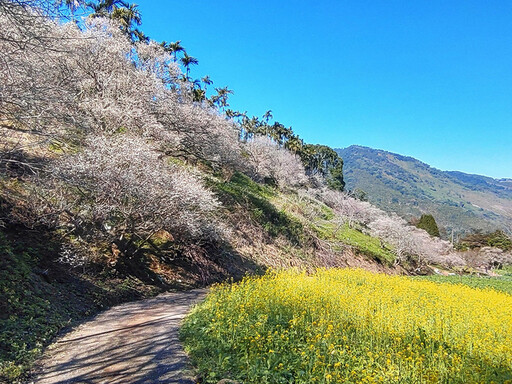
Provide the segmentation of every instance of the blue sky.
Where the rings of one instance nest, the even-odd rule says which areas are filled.
[[[443,170],[457,170],[497,177],[512,177],[512,1],[454,1],[364,1],[285,0],[280,1],[134,0],[139,5],[143,20],[142,30],[154,40],[181,41],[189,53],[200,61],[191,74],[197,78],[207,74],[214,80],[214,86],[227,86],[236,92],[230,99],[231,108],[259,116],[271,108],[276,119],[288,126],[308,142],[340,147],[359,144],[412,156]]]

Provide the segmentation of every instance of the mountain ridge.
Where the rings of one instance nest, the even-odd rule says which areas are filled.
[[[409,220],[424,213],[432,213],[446,231],[460,234],[475,231],[487,231],[510,228],[512,221],[512,180],[508,178],[496,179],[492,177],[456,171],[442,171],[413,157],[358,145],[354,145],[336,150],[344,160],[345,168],[344,172],[347,190],[363,190],[367,195],[369,201],[384,210],[392,211]]]

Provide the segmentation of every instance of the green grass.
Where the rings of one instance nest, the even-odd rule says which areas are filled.
[[[450,276],[433,275],[429,276],[414,277],[414,279],[425,280],[449,284],[458,284],[473,287],[471,288],[487,289],[491,289],[512,295],[512,275],[505,275],[501,277],[490,277],[468,276],[462,276],[458,275]],[[508,272],[512,269],[509,266]]]
[[[346,224],[339,226],[334,223],[327,221],[321,221],[321,222],[313,224],[313,228],[321,239],[331,241],[335,241],[350,245],[356,248],[362,253],[385,265],[389,265],[393,264],[395,257],[392,251],[383,247],[379,239],[365,234],[358,230],[350,227]]]
[[[208,180],[209,183],[217,193],[221,201],[227,206],[234,210],[242,208],[248,211],[253,219],[263,227],[263,228],[270,236],[275,237],[281,235],[287,238],[295,245],[299,245],[306,241],[306,236],[302,225],[299,221],[287,214],[286,210],[279,210],[272,204],[271,199],[276,196],[278,192],[273,188],[269,186],[255,182],[245,175],[237,172],[233,175],[229,181],[221,181],[217,179],[212,179]]]
[[[240,206],[249,211],[251,215],[266,231],[271,236],[285,236],[295,245],[304,245],[308,239],[307,233],[314,233],[321,239],[333,243],[333,249],[342,249],[342,243],[353,247],[360,253],[384,265],[392,265],[396,258],[391,249],[381,243],[381,241],[345,224],[340,226],[334,221],[335,217],[333,210],[321,202],[310,198],[291,193],[285,194],[270,186],[257,183],[241,173],[235,173],[231,179],[225,182],[218,179],[210,179],[209,182],[225,205],[238,210]]]
[[[512,265],[508,266],[505,266],[500,269],[495,271],[496,272],[501,275],[504,276],[508,277],[507,276],[512,278]]]

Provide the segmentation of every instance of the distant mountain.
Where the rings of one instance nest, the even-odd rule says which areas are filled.
[[[414,158],[361,146],[353,146],[336,150],[344,160],[344,175],[347,190],[361,190],[365,192],[369,201],[384,210],[394,212],[407,219],[418,217],[423,213],[432,213],[439,224],[446,229],[446,235],[450,235],[452,230],[457,234],[474,230],[488,231],[505,227],[512,228],[512,179],[497,179],[455,171],[442,171],[432,167]]]

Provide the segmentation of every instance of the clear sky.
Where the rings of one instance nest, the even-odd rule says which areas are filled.
[[[214,86],[227,86],[236,93],[230,97],[231,108],[259,116],[270,108],[278,121],[293,128],[306,142],[325,144],[335,148],[358,144],[413,156],[441,170],[457,170],[497,177],[512,177],[512,1],[461,0],[457,1],[331,0],[231,0],[132,0],[139,5],[143,21],[142,30],[154,40],[181,41],[189,54],[199,59],[199,66],[193,69],[192,75],[198,78],[208,74],[214,81]]]

